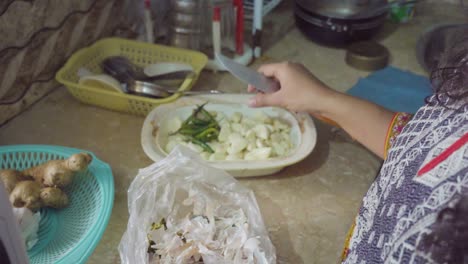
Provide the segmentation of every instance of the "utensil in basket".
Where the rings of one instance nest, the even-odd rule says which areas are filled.
[[[189,95],[210,94],[219,94],[224,92],[218,90],[196,91],[179,91],[176,89],[167,88],[153,83],[146,82],[134,80],[130,81],[124,86],[128,92],[139,95],[152,97],[163,98],[171,96],[176,93],[184,95]]]
[[[150,65],[144,69],[139,67],[123,56],[113,56],[105,59],[101,64],[104,71],[123,83],[133,80],[145,81],[148,82],[159,80],[178,79],[184,79],[189,75],[194,73],[192,67],[182,64],[166,63],[161,65],[155,64]]]
[[[89,46],[74,53],[62,68],[56,73],[56,80],[65,86],[70,93],[78,100],[84,103],[93,105],[116,111],[124,112],[141,116],[145,116],[156,106],[174,101],[179,98],[180,94],[175,94],[166,98],[154,98],[103,90],[96,87],[80,85],[78,82],[79,77],[76,72],[82,67],[86,68],[95,72],[100,72],[102,60],[114,56],[122,56],[134,63],[140,62],[144,63],[153,62],[167,62],[185,64],[190,65],[193,69],[194,74],[182,80],[165,80],[166,86],[172,86],[175,81],[182,82],[176,87],[180,90],[190,90],[199,77],[202,70],[207,63],[208,57],[203,53],[196,51],[183,49],[156,44],[151,44],[139,41],[119,38],[104,38]]]

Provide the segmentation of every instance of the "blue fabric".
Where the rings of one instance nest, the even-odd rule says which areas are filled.
[[[428,78],[424,76],[419,75],[390,66],[389,66],[381,70],[376,71],[364,78],[362,78],[350,89],[346,92],[349,94],[375,103],[393,111],[400,112],[415,113],[419,108],[425,104],[425,98],[432,94],[432,89]]]

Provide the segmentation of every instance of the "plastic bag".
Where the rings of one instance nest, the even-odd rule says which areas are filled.
[[[253,192],[245,187],[224,171],[211,167],[195,153],[182,146],[178,146],[164,159],[140,171],[130,186],[128,192],[129,221],[119,246],[119,251],[122,263],[203,263],[208,264],[239,263],[276,263],[275,249],[269,238]],[[150,237],[160,237],[150,249]],[[154,255],[148,251],[157,249]],[[202,258],[203,262],[196,262]]]
[[[32,248],[36,244],[38,240],[38,233],[40,218],[41,220],[40,212],[33,213],[32,211],[27,208],[19,208],[13,207],[13,213],[17,221],[18,221],[21,233],[21,236],[25,242],[26,249],[28,250]]]

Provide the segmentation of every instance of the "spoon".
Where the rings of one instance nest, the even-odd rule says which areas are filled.
[[[148,81],[178,79],[185,79],[186,77],[194,74],[193,68],[189,64],[173,63],[158,63],[149,65],[143,69],[135,65],[128,59],[122,56],[113,56],[105,59],[101,64],[104,71],[123,83],[126,83],[131,80]]]
[[[124,88],[130,93],[145,96],[161,98],[165,98],[170,96],[174,94],[190,95],[209,94],[220,94],[224,92],[218,90],[196,91],[179,91],[176,89],[172,89],[168,88],[152,83],[134,80],[135,81],[128,82],[124,84]]]

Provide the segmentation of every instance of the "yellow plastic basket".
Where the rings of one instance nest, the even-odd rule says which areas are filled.
[[[137,65],[144,66],[158,62],[178,62],[190,64],[194,68],[195,74],[186,78],[180,86],[179,91],[190,90],[198,78],[201,71],[205,66],[208,59],[203,53],[189,50],[153,44],[118,38],[105,38],[86,48],[80,50],[73,54],[67,62],[56,74],[56,80],[67,87],[68,91],[81,102],[98,106],[113,110],[139,115],[145,116],[155,107],[161,104],[172,102],[178,98],[181,94],[175,94],[163,99],[152,98],[104,90],[95,87],[78,84],[78,69],[83,67],[95,73],[103,73],[100,64],[107,57],[120,55],[126,57]]]

